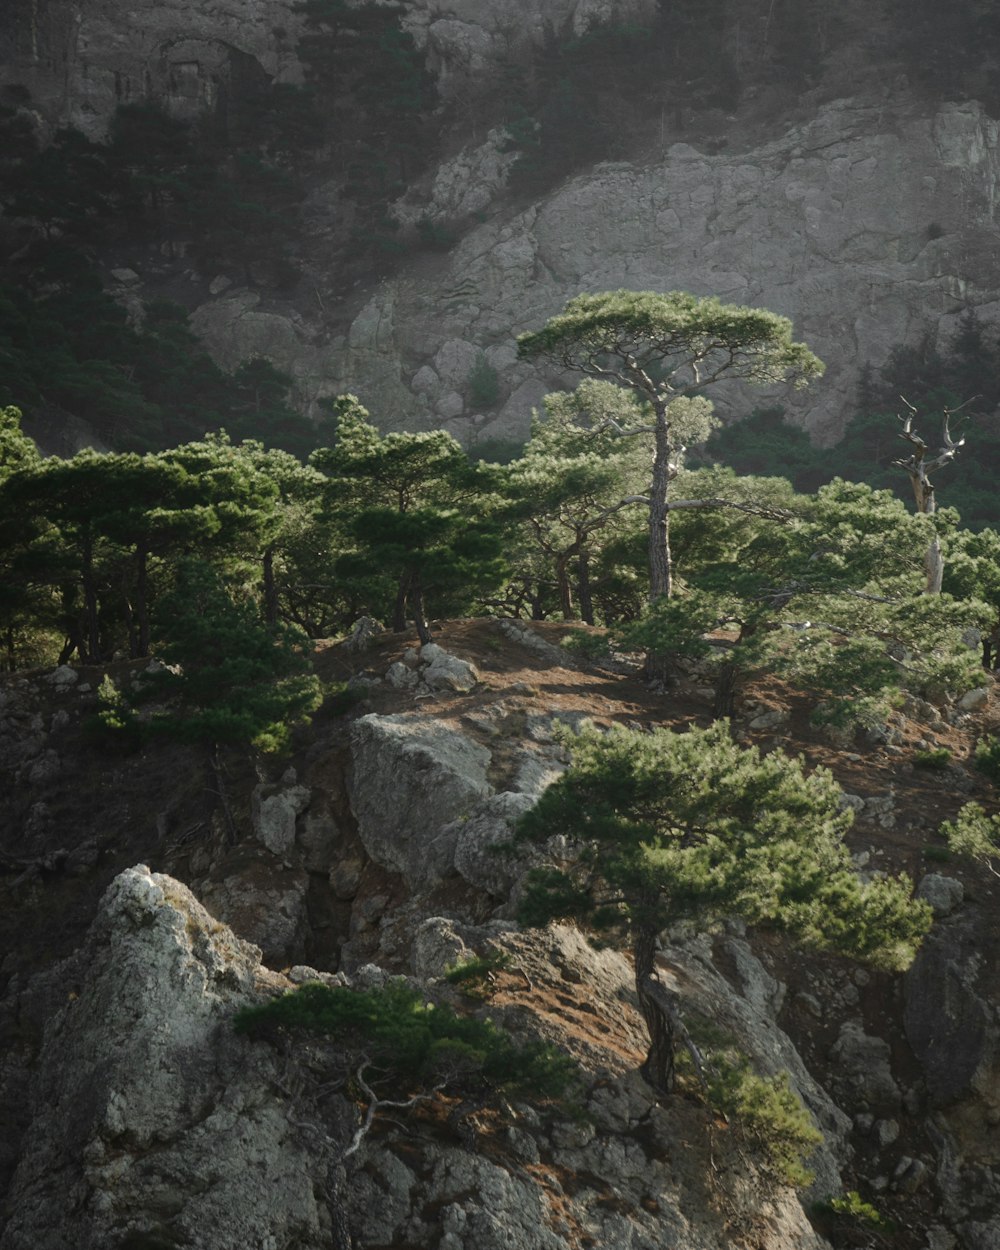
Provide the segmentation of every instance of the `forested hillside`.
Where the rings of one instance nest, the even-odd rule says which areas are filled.
[[[539,4],[275,0],[105,3],[17,0],[0,20],[0,1121],[0,1250],[731,1250],[994,1250],[999,1241],[1000,761],[1000,260],[1000,27],[990,1],[546,0]]]

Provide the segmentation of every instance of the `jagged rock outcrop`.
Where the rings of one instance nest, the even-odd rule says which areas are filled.
[[[82,951],[59,969],[67,1000],[51,1019],[32,1093],[34,1112],[8,1204],[10,1218],[0,1243],[4,1250],[184,1245],[205,1250],[307,1250],[332,1245],[327,1170],[344,1125],[332,1125],[305,1082],[290,1090],[287,1066],[268,1045],[241,1040],[231,1030],[234,1010],[288,984],[259,966],[259,951],[216,922],[179,882],[139,865],[114,879]],[[343,1189],[357,1250],[392,1244],[448,1246],[450,1250],[558,1250],[587,1237],[593,1245],[652,1250],[667,1238],[692,1250],[719,1250],[729,1244],[729,1217],[760,1220],[766,1250],[818,1250],[821,1246],[791,1192],[756,1182],[752,1161],[721,1137],[713,1150],[744,1178],[722,1209],[713,1198],[700,1148],[691,1148],[698,1113],[682,1100],[662,1107],[638,1074],[630,1048],[641,1047],[641,1023],[631,1003],[631,969],[620,954],[594,951],[572,928],[527,936],[425,921],[419,948],[440,947],[506,943],[537,1000],[507,995],[494,1010],[515,1031],[536,1020],[547,1035],[567,1041],[585,1065],[588,1121],[546,1120],[524,1106],[498,1136],[488,1124],[476,1127],[490,1147],[479,1153],[432,1132],[404,1137],[394,1123],[367,1139]],[[707,968],[704,952],[684,967],[709,1009],[765,1032],[764,1050],[788,1043],[761,1011]],[[586,990],[578,1009],[550,997],[559,982]],[[359,970],[358,985],[382,985],[386,974],[372,966]]]
[[[753,95],[724,124],[675,142],[669,128],[630,159],[587,168],[524,208],[508,199],[506,184],[513,159],[499,126],[443,157],[397,205],[401,223],[461,221],[473,227],[432,267],[421,261],[322,316],[311,300],[296,309],[222,281],[193,313],[192,325],[227,369],[260,354],[293,376],[296,403],[314,414],[324,396],[355,390],[384,428],[447,428],[465,442],[526,437],[530,410],[560,379],[517,362],[513,342],[516,333],[539,325],[579,291],[615,288],[683,289],[770,308],[793,318],[796,331],[828,364],[827,374],[804,394],[771,393],[823,440],[835,438],[849,414],[862,365],[881,365],[895,345],[915,342],[928,330],[946,339],[964,308],[977,307],[987,323],[1000,321],[1000,271],[994,241],[1000,174],[997,123],[972,99],[935,104],[913,91],[896,66],[873,64],[862,37],[878,16],[850,5],[857,30],[839,71],[794,114],[755,107]],[[198,6],[137,0],[129,8],[127,39],[116,6],[36,0],[13,20],[0,54],[8,80],[25,83],[47,125],[69,122],[100,136],[117,103],[151,98],[181,117],[212,109],[222,93],[255,82],[301,80],[295,49],[301,17],[289,0],[253,0],[235,13],[212,0]],[[414,0],[404,21],[427,53],[444,99],[461,98],[506,59],[586,29],[589,22],[648,17],[650,0],[547,0],[542,4],[471,0],[446,10]],[[468,381],[477,362],[495,371],[500,398],[485,407]],[[311,191],[309,214],[337,216],[337,180]],[[721,407],[739,413],[770,398],[731,390],[720,392]],[[310,272],[330,270],[319,236],[303,243]],[[750,29],[762,16],[748,3],[737,16]],[[143,274],[132,275],[128,299],[141,299]]]
[[[929,113],[903,90],[830,102],[781,136],[754,148],[713,154],[679,142],[649,163],[608,163],[580,175],[520,214],[499,213],[464,237],[435,277],[402,275],[384,283],[355,318],[345,338],[310,347],[274,313],[253,313],[246,304],[256,297],[239,291],[200,307],[194,321],[214,352],[232,362],[253,353],[269,335],[267,353],[295,374],[309,373],[312,394],[353,389],[386,426],[445,427],[467,442],[486,437],[524,438],[532,405],[561,381],[514,361],[513,337],[539,325],[580,289],[683,289],[770,308],[793,318],[796,332],[828,363],[827,374],[805,393],[771,392],[819,437],[835,438],[851,408],[861,366],[883,364],[894,345],[917,340],[929,329],[947,338],[965,307],[976,306],[987,323],[1000,320],[1000,268],[992,242],[1000,179],[997,124],[974,102],[948,103]],[[477,411],[467,396],[469,374],[480,353],[497,372],[504,394],[497,410]],[[764,404],[767,393],[721,392],[722,408]]]
[[[85,947],[61,968],[65,1004],[50,1021],[32,1092],[34,1113],[8,1203],[9,1219],[0,1243],[4,1250],[107,1250],[111,1247],[183,1245],[228,1250],[298,1245],[304,1249],[328,1245],[328,1217],[316,1191],[325,1179],[322,1162],[297,1139],[274,1081],[279,1077],[271,1052],[237,1039],[230,1027],[234,1010],[255,1000],[269,976],[260,968],[260,952],[214,920],[179,882],[140,866],[121,874],[107,891]]]

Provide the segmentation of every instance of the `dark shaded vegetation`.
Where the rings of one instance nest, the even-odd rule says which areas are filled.
[[[742,474],[786,476],[797,490],[808,493],[838,477],[890,490],[910,504],[911,493],[907,477],[893,462],[906,456],[896,413],[906,414],[903,398],[916,408],[925,439],[933,446],[940,434],[942,413],[947,409],[959,410],[951,426],[952,437],[968,437],[969,451],[956,457],[940,475],[940,500],[957,509],[965,526],[975,531],[1000,522],[1000,499],[995,488],[1000,469],[1000,339],[995,326],[984,325],[973,308],[963,314],[950,340],[940,352],[928,336],[915,346],[898,346],[878,371],[868,367],[862,376],[855,414],[850,418],[841,441],[829,448],[816,448],[805,432],[785,422],[781,408],[759,409],[748,417],[713,434],[706,447],[709,453]]]
[[[445,1004],[428,1002],[423,995],[403,984],[391,984],[380,990],[358,990],[311,983],[261,1006],[243,1009],[234,1020],[237,1032],[274,1042],[283,1034],[327,1038],[341,1050],[355,1053],[358,1070],[379,1085],[388,1085],[395,1098],[437,1088],[468,1097],[483,1094],[494,1100],[512,1097],[547,1100],[567,1097],[578,1079],[576,1063],[564,1052],[545,1042],[519,1043],[489,1019],[460,1015]]]

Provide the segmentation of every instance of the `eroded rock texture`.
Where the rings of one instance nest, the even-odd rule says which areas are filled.
[[[188,1245],[229,1249],[328,1246],[327,1214],[314,1189],[325,1178],[324,1161],[295,1138],[281,1094],[276,1090],[277,1067],[270,1052],[236,1038],[230,1024],[235,1010],[258,997],[261,953],[214,920],[178,881],[140,866],[117,877],[104,898],[86,945],[61,970],[66,1002],[49,1023],[32,1094],[34,1113],[8,1204],[10,1218],[0,1243],[4,1250],[52,1250],[68,1246],[97,1250],[124,1245]]]

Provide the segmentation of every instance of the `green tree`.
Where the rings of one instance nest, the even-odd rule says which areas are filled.
[[[50,589],[50,572],[56,545],[52,528],[37,508],[27,505],[17,486],[22,478],[36,470],[41,460],[37,447],[21,430],[21,412],[15,407],[0,408],[0,638],[3,644],[3,657],[0,666],[12,672],[24,663],[44,663],[47,658],[44,648],[44,638],[55,626],[56,607]]]
[[[890,969],[906,968],[931,921],[930,907],[912,899],[909,879],[877,878],[863,884],[854,871],[844,839],[853,815],[840,809],[840,789],[824,769],[807,774],[801,761],[736,746],[722,722],[706,730],[635,732],[616,727],[607,734],[588,728],[568,740],[572,765],[521,820],[516,837],[560,856],[561,865],[533,871],[520,913],[523,924],[540,925],[554,918],[574,918],[588,927],[620,933],[632,948],[638,996],[651,1040],[643,1073],[654,1087],[665,1092],[673,1087],[675,1051],[686,1035],[677,1002],[657,977],[657,936],[669,925],[688,917],[701,923],[718,916],[739,914],[754,925],[769,925],[810,946],[842,952]]]
[[[311,463],[329,477],[329,511],[340,519],[355,548],[342,554],[336,567],[348,580],[369,582],[375,599],[383,595],[387,579],[394,586],[393,629],[405,629],[407,609],[412,613],[421,641],[430,641],[424,597],[430,594],[449,597],[454,591],[467,606],[477,589],[499,579],[501,534],[496,470],[482,464],[472,465],[456,440],[444,431],[419,434],[395,433],[381,436],[356,398],[344,395],[336,400],[337,440],[334,447],[314,452]]]
[[[798,681],[821,700],[821,715],[834,722],[871,725],[884,715],[902,687],[923,693],[937,685],[970,687],[975,684],[976,660],[961,639],[964,631],[989,619],[989,609],[979,601],[924,595],[923,558],[934,532],[932,518],[910,514],[898,499],[860,484],[835,481],[810,498],[793,500],[780,523],[756,522],[725,551],[700,566],[689,566],[683,594],[652,604],[646,617],[626,630],[629,643],[677,655],[699,658],[715,666],[716,716],[732,715],[735,696],[749,676],[773,670]],[[731,635],[724,647],[712,634],[721,628]]]
[[[254,602],[231,595],[217,572],[204,562],[186,559],[179,565],[174,588],[160,598],[153,613],[158,655],[169,667],[157,676],[158,691],[175,702],[173,707],[153,715],[149,722],[152,731],[185,741],[208,742],[216,752],[221,744],[244,747],[257,743],[265,746],[284,741],[287,727],[319,705],[319,684],[310,666],[309,649],[299,633],[284,627],[270,629],[262,622]]]
[[[601,538],[617,531],[622,512],[639,506],[648,475],[650,438],[621,439],[607,421],[626,427],[640,424],[643,414],[630,394],[605,382],[586,379],[573,394],[559,393],[545,397],[543,417],[536,413],[532,423],[532,435],[519,458],[506,467],[505,490],[525,516],[519,527],[524,536],[528,569],[542,557],[541,577],[547,574],[555,583],[558,606],[565,620],[575,619],[574,585],[583,621],[595,624],[591,571]]]
[[[519,355],[611,382],[631,392],[640,404],[648,405],[652,420],[628,433],[653,435],[654,449],[651,480],[648,491],[650,599],[671,595],[672,569],[669,535],[671,482],[678,472],[681,444],[674,429],[674,404],[698,396],[718,382],[737,379],[766,384],[792,379],[802,383],[822,372],[823,365],[804,344],[792,342],[790,321],[765,310],[726,305],[713,298],[703,299],[681,292],[662,293],[621,291],[576,297],[540,330],[518,337]]]

